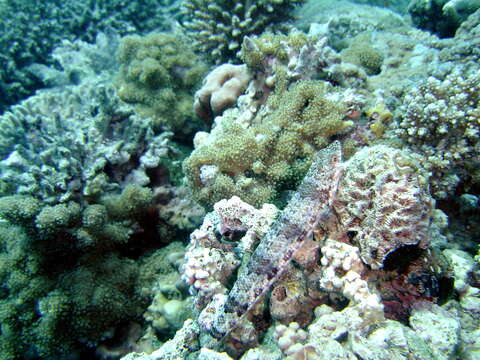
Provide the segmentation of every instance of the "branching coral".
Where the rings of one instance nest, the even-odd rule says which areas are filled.
[[[5,345],[13,341],[12,336],[16,336],[17,349],[11,352],[3,346],[0,351],[0,356],[11,359],[20,358],[21,354],[27,347],[40,358],[59,356],[85,346],[94,346],[102,340],[114,336],[110,331],[123,322],[138,319],[146,306],[147,296],[141,293],[138,281],[138,265],[132,260],[118,254],[135,236],[134,228],[140,231],[144,211],[151,205],[152,195],[151,190],[133,185],[126,188],[121,194],[102,199],[101,203],[83,207],[73,202],[46,206],[31,197],[13,196],[0,198],[0,217],[10,222],[1,226],[1,257],[8,266],[1,269],[2,292],[0,299],[3,308],[1,342]],[[21,229],[16,224],[23,224]]]
[[[184,0],[183,9],[186,19],[183,23],[188,35],[192,37],[199,52],[210,56],[211,60],[217,63],[227,62],[234,59],[236,54],[239,50],[244,36],[249,35],[259,34],[272,27],[278,27],[281,23],[291,19],[294,6],[301,4],[304,0],[262,0],[254,2],[244,0],[235,2],[224,0],[217,0],[213,2],[206,0]]]

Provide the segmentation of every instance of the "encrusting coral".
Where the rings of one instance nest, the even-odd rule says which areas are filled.
[[[220,115],[225,109],[235,105],[237,99],[244,91],[250,79],[247,67],[243,65],[224,64],[211,71],[205,78],[201,89],[195,93],[195,97],[194,108],[197,115],[210,122],[215,116]]]

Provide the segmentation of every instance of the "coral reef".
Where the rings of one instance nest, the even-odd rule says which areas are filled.
[[[360,150],[345,164],[345,172],[340,182],[338,191],[333,206],[341,224],[351,235],[351,241],[359,247],[362,260],[373,268],[381,268],[390,254],[403,247],[414,245],[424,248],[428,245],[428,234],[432,212],[433,202],[428,191],[428,176],[422,169],[418,159],[406,152],[392,149],[385,146],[380,145]]]
[[[30,57],[15,76],[26,75],[46,88],[0,115],[0,359],[170,359],[269,360],[322,359],[475,360],[480,346],[479,186],[479,61],[478,41],[480,10],[463,20],[464,0],[445,3],[445,12],[459,26],[454,38],[444,39],[412,27],[407,20],[389,10],[340,0],[329,2],[272,0],[245,2],[183,0],[183,12],[177,16],[187,34],[174,25],[170,33],[123,35],[146,28],[179,5],[171,2],[147,23],[124,28],[130,22],[108,17],[118,3],[81,5],[105,17],[94,26],[85,22],[84,35],[67,32],[60,48],[51,47],[58,23],[52,22],[52,34],[38,50],[52,53],[40,63]],[[195,49],[222,65],[212,69],[201,87],[200,80],[208,71]],[[293,20],[305,31],[269,32],[288,28]],[[38,10],[58,8],[56,1]],[[0,76],[20,65],[11,63]],[[136,4],[142,19],[144,2]],[[3,8],[14,10],[16,0]],[[384,6],[401,7],[396,0]],[[68,12],[75,0],[64,6]]]
[[[56,52],[64,67],[64,73],[55,72],[55,76],[76,77],[78,84],[61,86],[42,91],[17,105],[0,117],[0,195],[17,194],[32,195],[49,203],[62,202],[86,197],[90,199],[98,197],[106,191],[117,191],[129,182],[146,185],[160,180],[149,178],[162,167],[173,171],[171,164],[175,159],[182,160],[182,150],[170,141],[172,134],[154,132],[154,120],[137,116],[133,108],[119,99],[111,82],[111,61],[105,60],[111,48],[106,38],[101,38],[95,46],[79,42],[74,44],[68,43]],[[71,63],[70,58],[78,59]]]
[[[180,133],[184,136],[198,130],[200,126],[196,121],[191,105],[195,88],[199,85],[206,68],[188,46],[187,40],[179,35],[164,33],[152,33],[144,37],[136,36],[127,36],[121,40],[118,52],[118,59],[121,65],[116,84],[119,96],[122,100],[135,105],[141,115],[145,117],[152,117],[155,130],[162,128]]]
[[[179,12],[176,1],[168,0],[141,0],[135,3],[126,3],[122,1],[96,1],[86,2],[74,0],[65,2],[57,0],[44,3],[40,1],[26,2],[22,0],[2,2],[0,6],[1,31],[0,47],[4,50],[0,59],[0,113],[4,111],[8,105],[12,105],[34,93],[38,89],[43,87],[42,79],[37,78],[30,70],[29,66],[37,63],[47,65],[55,65],[55,59],[50,56],[51,51],[67,39],[71,41],[79,39],[90,42],[94,41],[98,33],[112,31],[124,35],[135,31],[144,33],[157,29],[167,29],[171,25],[168,19]]]
[[[443,62],[451,61],[455,61],[455,63],[465,63],[478,61],[480,58],[480,42],[479,38],[480,32],[480,9],[479,9],[468,17],[457,30],[453,39],[448,39],[444,40],[445,44],[444,48],[440,51],[440,57]]]
[[[142,290],[151,297],[153,297],[152,301],[144,313],[143,316],[148,324],[146,334],[150,331],[155,334],[158,340],[164,341],[174,335],[175,332],[181,328],[185,320],[192,316],[192,298],[187,295],[186,288],[180,279],[180,275],[179,271],[183,264],[183,260],[185,253],[185,247],[179,242],[173,242],[149,255],[144,257],[142,260],[140,280],[139,283],[144,284],[154,284]]]
[[[172,154],[168,144],[169,133],[155,135],[152,131],[152,120],[144,119],[135,115],[132,109],[122,103],[115,93],[113,86],[106,83],[87,83],[70,88],[65,88],[60,91],[48,91],[40,93],[15,106],[0,118],[2,128],[0,136],[1,172],[1,194],[32,194],[46,202],[66,201],[79,198],[79,196],[97,197],[104,191],[119,189],[128,174],[132,173],[132,180],[143,185],[149,184],[150,180],[146,172],[150,169],[159,166],[161,153],[168,157],[168,153]],[[117,172],[112,179],[107,173],[116,168],[124,168],[123,177]],[[83,102],[83,97],[91,98],[93,101]]]
[[[259,237],[263,235],[277,214],[277,210],[274,206],[266,204],[259,210],[243,202],[237,197],[233,197],[229,200],[223,200],[215,204],[215,213],[207,214],[201,227],[193,232],[190,237],[191,241],[185,257],[185,263],[182,268],[182,277],[185,282],[190,285],[190,290],[195,296],[195,305],[201,309],[217,294],[224,294],[227,290],[227,283],[230,277],[241,263],[235,254],[231,252],[231,245],[218,243],[216,232],[226,237],[232,237],[232,241],[238,241],[238,250],[247,253]]]
[[[41,205],[34,198],[14,196],[0,198],[0,217],[10,222],[2,225],[2,256],[7,266],[2,268],[2,287],[7,290],[1,296],[2,310],[1,358],[19,359],[24,351],[40,357],[59,356],[84,346],[92,346],[109,337],[109,330],[126,321],[134,320],[139,317],[147,299],[137,289],[138,266],[133,260],[119,256],[118,250],[135,236],[133,229],[141,226],[136,221],[149,205],[152,196],[149,190],[132,186],[116,197],[105,198],[103,203],[82,208],[74,202],[52,206]],[[15,343],[15,350],[6,347]],[[19,206],[25,206],[25,210],[19,212]],[[17,224],[23,224],[21,228]]]
[[[121,358],[124,360],[171,360],[184,359],[192,352],[200,349],[198,341],[200,330],[197,324],[193,320],[189,319],[184,324],[184,325],[176,334],[174,338],[170,340],[157,350],[150,354],[142,353],[131,353]]]
[[[335,142],[319,153],[296,193],[270,227],[255,231],[259,211],[237,199],[223,200],[214,206],[214,213],[208,214],[201,228],[193,233],[187,251],[183,277],[188,281],[200,313],[198,320],[200,328],[214,336],[208,341],[201,339],[202,346],[211,347],[223,343],[231,356],[238,359],[245,350],[259,345],[260,337],[269,326],[277,324],[279,346],[288,358],[320,358],[319,349],[326,345],[337,358],[354,358],[358,347],[367,352],[368,343],[379,341],[369,333],[372,328],[385,326],[386,332],[397,332],[410,339],[407,352],[425,351],[433,359],[429,341],[413,343],[414,333],[402,325],[388,322],[387,318],[403,321],[414,315],[417,304],[426,301],[435,303],[450,290],[442,267],[434,264],[438,256],[429,251],[433,201],[428,192],[428,177],[418,162],[418,155],[380,145],[360,150],[345,162],[341,162],[340,144]],[[294,344],[291,340],[299,324],[304,327],[310,324],[309,331],[299,330],[300,341]],[[381,358],[394,349],[390,347],[379,348],[374,358]],[[396,312],[395,297],[403,299],[402,312]],[[313,310],[319,304],[325,304],[315,315],[316,320],[312,322]],[[392,289],[390,281],[404,277]],[[201,261],[210,258],[208,267],[201,267]],[[230,290],[225,286],[234,278],[234,285]],[[198,259],[197,253],[209,254]],[[339,341],[344,335],[349,341]],[[463,341],[456,337],[455,343]]]
[[[248,1],[232,2],[224,0],[217,0],[213,2],[205,0],[186,0],[181,4],[185,15],[183,25],[187,33],[193,40],[198,52],[209,56],[212,61],[218,64],[234,60],[236,55],[239,50],[244,36],[259,34],[272,27],[279,28],[285,22],[292,18],[292,10],[304,0],[261,0],[254,3]]]
[[[362,34],[351,40],[351,45],[346,49],[341,52],[342,60],[346,62],[352,63],[363,68],[368,75],[375,75],[381,72],[381,68],[384,58],[382,54],[378,50],[374,48],[370,45],[371,41],[369,36]]]
[[[406,20],[397,12],[390,10],[384,6],[393,2],[384,3],[379,6],[370,6],[378,0],[368,0],[368,5],[366,0],[355,0],[354,2],[346,0],[338,0],[334,2],[326,1],[307,0],[304,4],[296,9],[294,13],[295,19],[294,26],[305,31],[315,28],[315,32],[321,32],[322,35],[329,37],[329,45],[338,51],[348,46],[349,40],[361,33],[367,31],[383,31],[407,25]],[[409,5],[402,1],[403,6]]]
[[[21,354],[27,351],[41,358],[60,357],[73,351],[89,354],[87,348],[96,348],[101,352],[116,352],[111,347],[121,326],[131,321],[142,323],[142,316],[161,340],[165,339],[182,326],[183,322],[189,315],[190,301],[184,287],[180,286],[179,270],[185,249],[180,243],[173,243],[150,254],[138,258],[145,250],[171,240],[154,228],[150,217],[154,198],[151,190],[130,184],[118,195],[103,196],[98,203],[82,207],[73,202],[51,206],[30,197],[14,196],[0,198],[0,218],[9,222],[1,224],[1,252],[2,264],[0,277],[4,291],[0,298],[2,306],[1,322],[2,326],[0,356],[9,359],[22,358]],[[143,348],[138,342],[134,349]],[[15,343],[15,350],[7,347]],[[176,233],[172,232],[167,236],[174,237]],[[132,347],[123,349],[131,352]]]
[[[244,93],[236,98],[235,107],[224,110],[222,114],[215,117],[210,133],[198,132],[194,139],[195,150],[184,163],[184,171],[196,200],[209,208],[220,199],[238,196],[248,203],[259,206],[265,202],[276,202],[280,207],[285,192],[294,188],[305,174],[314,153],[325,146],[335,137],[342,137],[355,127],[354,120],[358,119],[365,102],[362,94],[367,74],[353,64],[342,64],[339,55],[327,45],[327,39],[310,36],[298,31],[293,31],[287,35],[266,34],[259,37],[245,37],[242,47],[241,56],[252,76]],[[200,100],[202,104],[201,112],[210,107]]]

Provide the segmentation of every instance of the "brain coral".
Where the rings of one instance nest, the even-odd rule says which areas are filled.
[[[184,0],[183,9],[186,19],[183,23],[188,35],[193,38],[195,47],[203,54],[208,54],[215,63],[222,63],[234,59],[239,50],[245,35],[259,34],[274,25],[278,28],[281,23],[290,19],[295,6],[304,2],[304,0],[260,0],[255,2],[244,0],[240,1],[218,0],[213,1],[207,0]]]
[[[380,145],[362,149],[344,164],[344,173],[339,183],[337,197],[334,203],[335,211],[338,215],[340,222],[351,238],[352,242],[360,248],[360,255],[364,263],[375,269],[383,267],[389,256],[397,250],[410,245],[425,248],[428,244],[428,232],[433,206],[433,201],[428,191],[428,176],[421,168],[417,158],[411,153]]]

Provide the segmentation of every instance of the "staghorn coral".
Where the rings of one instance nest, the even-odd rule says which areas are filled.
[[[445,198],[450,196],[457,185],[461,182],[467,187],[476,182],[476,178],[480,165],[478,155],[480,151],[480,117],[479,113],[480,105],[480,76],[476,67],[470,68],[459,67],[443,78],[430,77],[406,93],[403,99],[403,104],[400,108],[400,117],[396,123],[396,128],[394,135],[403,139],[411,149],[423,155],[426,160],[424,165],[431,174],[432,194],[438,198]]]
[[[38,78],[35,71],[31,71],[30,66],[37,63],[50,66],[55,64],[55,60],[51,55],[52,50],[61,44],[63,40],[73,41],[79,39],[89,42],[93,42],[99,32],[116,32],[122,35],[134,32],[146,33],[156,29],[164,30],[169,28],[171,17],[179,12],[175,1],[169,0],[141,0],[135,3],[126,3],[120,0],[110,1],[64,1],[56,0],[47,2],[37,1],[27,2],[20,0],[2,1],[0,5],[0,31],[2,35],[0,42],[0,47],[4,50],[0,58],[0,114],[9,106],[31,95],[37,90],[45,86],[42,78]]]
[[[144,116],[153,118],[155,129],[165,128],[179,133],[188,134],[200,125],[195,123],[196,118],[191,107],[194,89],[200,84],[200,79],[204,75],[206,68],[188,46],[186,39],[180,36],[166,33],[153,33],[144,37],[136,36],[128,36],[122,39],[120,45],[117,56],[121,65],[116,84],[119,97],[128,103],[135,104],[138,112]]]
[[[213,62],[217,64],[234,60],[236,54],[239,50],[244,36],[263,33],[267,28],[281,28],[281,23],[291,19],[293,9],[304,0],[261,0],[254,3],[248,1],[232,2],[224,0],[217,0],[213,2],[205,0],[183,0],[182,7],[185,17],[183,25],[188,35],[193,38],[195,46],[200,53],[207,54]]]

